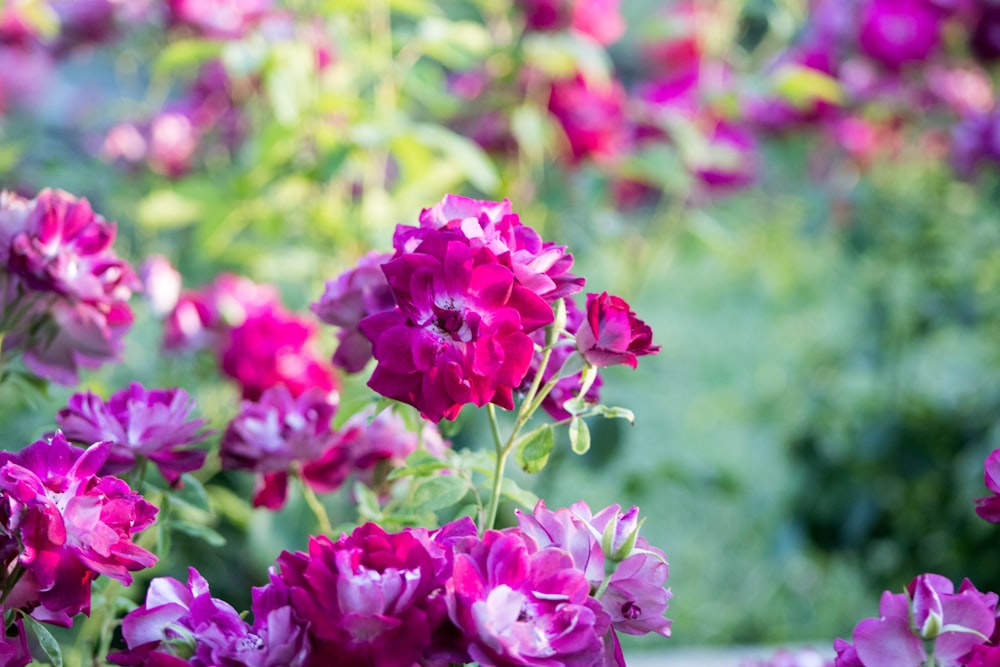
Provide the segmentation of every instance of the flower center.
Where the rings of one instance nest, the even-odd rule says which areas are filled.
[[[622,605],[621,612],[623,617],[628,620],[635,620],[639,618],[642,612],[641,608],[632,601],[629,601]]]

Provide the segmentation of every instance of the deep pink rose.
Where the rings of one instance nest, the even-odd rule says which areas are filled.
[[[570,150],[569,159],[574,165],[587,158],[600,162],[608,162],[625,155],[630,149],[631,133],[625,114],[626,93],[620,82],[614,80],[600,83],[588,81],[585,77],[579,75],[574,78],[558,81],[552,84],[548,107],[550,112],[560,123],[567,139]]]
[[[465,235],[447,230],[427,230],[413,251],[399,253],[382,267],[396,300],[397,310],[372,315],[360,321],[360,330],[373,342],[373,354],[378,363],[367,385],[378,393],[414,406],[427,418],[436,423],[443,418],[454,419],[465,404],[484,405],[491,402],[506,409],[513,409],[513,390],[522,383],[533,354],[533,343],[528,334],[550,323],[554,317],[551,307],[533,291],[516,283],[514,271],[503,265],[489,248],[474,246]]]
[[[984,462],[984,477],[985,485],[992,495],[976,500],[976,512],[983,519],[992,523],[1000,523],[1000,448],[991,452]]]
[[[451,543],[465,539],[475,539],[475,525],[467,518],[431,532],[421,528],[408,529],[391,535],[375,524],[368,523],[334,541],[325,536],[310,538],[308,553],[284,553],[278,558],[279,578],[288,589],[291,608],[307,625],[313,652],[309,667],[319,667],[335,663],[341,665],[378,665],[382,667],[410,667],[437,652],[452,653],[451,661],[463,663],[468,661],[458,648],[438,645],[438,640],[447,634],[447,611],[442,594],[444,583],[451,573]]]
[[[598,367],[621,364],[636,368],[638,356],[659,353],[660,346],[652,344],[652,329],[636,316],[627,302],[619,297],[605,293],[598,294],[587,294],[586,317],[577,333],[576,340],[577,348],[589,364]]]
[[[4,535],[0,539],[0,553],[8,562],[3,566],[9,570],[14,559],[26,571],[5,602],[6,609],[19,608],[30,611],[36,619],[69,626],[73,615],[82,612],[89,615],[91,582],[102,573],[127,585],[132,581],[131,572],[153,566],[157,559],[153,554],[132,542],[132,536],[152,524],[157,510],[119,478],[97,475],[112,448],[110,442],[99,442],[84,450],[69,445],[62,433],[58,431],[50,440],[36,442],[17,453],[0,452],[0,522]]]
[[[221,352],[221,367],[224,373],[239,383],[244,398],[256,399],[267,389],[277,386],[285,386],[296,396],[313,387],[329,392],[338,386],[331,368],[322,360],[315,346],[316,328],[314,324],[287,311],[278,304],[267,310],[250,315],[240,324],[229,331],[228,339]]]
[[[56,421],[68,440],[81,444],[107,441],[111,443],[111,451],[99,474],[118,474],[132,469],[140,456],[153,462],[169,483],[178,485],[181,474],[202,468],[207,452],[192,446],[201,442],[208,434],[201,429],[208,423],[206,419],[188,419],[195,406],[194,402],[184,390],[180,388],[147,390],[138,383],[133,383],[114,394],[106,402],[92,392],[78,393],[71,396],[66,407],[58,413]]]

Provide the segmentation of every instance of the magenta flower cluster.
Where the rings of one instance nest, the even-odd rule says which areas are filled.
[[[0,192],[0,254],[2,291],[0,307],[0,328],[4,332],[3,352],[6,357],[18,352],[31,372],[61,384],[74,385],[81,368],[93,369],[119,358],[123,336],[133,322],[133,314],[127,302],[133,291],[139,288],[139,281],[129,264],[116,256],[112,248],[116,233],[116,226],[93,212],[88,201],[57,190],[44,190],[31,201],[10,192]]]
[[[210,597],[207,585],[193,569],[187,587],[172,579],[154,580],[144,605],[127,615],[121,627],[128,649],[113,657],[121,665],[214,665],[237,659],[248,665],[378,665],[382,667],[444,666],[475,661],[482,665],[552,667],[608,667],[624,665],[615,632],[669,634],[670,621],[663,617],[670,592],[663,588],[668,570],[661,553],[638,538],[634,510],[621,516],[616,505],[593,516],[582,502],[572,509],[549,512],[540,505],[530,526],[487,531],[480,538],[470,518],[459,519],[435,530],[408,528],[393,534],[370,522],[335,540],[323,536],[311,537],[307,552],[282,552],[268,584],[254,591],[253,624],[243,621],[228,605]],[[559,522],[566,530],[552,529],[560,542],[553,541],[540,526]],[[609,536],[602,548],[598,528]]]
[[[491,202],[450,195],[420,214],[418,227],[398,225],[393,239],[394,255],[370,255],[355,269],[328,283],[324,295],[312,308],[325,321],[341,328],[338,366],[360,370],[368,360],[368,348],[357,332],[370,342],[372,355],[377,363],[368,383],[377,393],[414,406],[431,422],[456,418],[464,405],[514,407],[514,393],[531,385],[540,367],[536,346],[544,342],[545,328],[554,321],[554,305],[581,290],[585,280],[571,273],[573,258],[563,247],[545,241],[513,211],[509,202]],[[593,367],[624,363],[634,367],[636,355],[657,353],[648,327],[632,313],[623,299],[602,295],[589,295],[586,322],[573,321],[571,334],[576,334],[576,349]],[[553,348],[554,364],[542,373],[548,383],[573,351],[562,343]],[[580,388],[579,371],[561,380],[556,396],[574,397],[569,382]],[[562,414],[563,408],[551,399],[544,408],[553,414]],[[597,382],[586,389],[595,401]]]

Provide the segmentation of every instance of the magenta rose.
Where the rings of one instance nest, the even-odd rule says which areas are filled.
[[[306,627],[313,650],[309,667],[333,664],[352,666],[412,667],[433,655],[451,653],[452,662],[468,662],[462,653],[438,644],[439,638],[447,636],[447,611],[442,593],[444,582],[451,574],[451,544],[464,539],[475,539],[475,526],[465,518],[433,532],[418,527],[390,535],[376,524],[368,523],[334,541],[325,536],[310,537],[308,553],[282,553],[278,560],[280,581],[287,587],[291,606]]]
[[[976,512],[983,519],[992,523],[1000,523],[1000,448],[992,452],[986,459],[984,463],[984,477],[985,485],[992,495],[976,500]]]
[[[452,577],[447,581],[447,600],[450,619],[464,633],[471,659],[483,665],[530,665],[534,667],[586,667],[607,665],[606,648],[602,638],[608,630],[609,619],[597,602],[590,597],[590,583],[565,550],[554,548],[539,548],[531,538],[515,530],[502,531],[488,530],[480,540],[470,540],[456,545]]]
[[[0,540],[0,551],[8,571],[15,561],[25,571],[4,603],[7,609],[19,608],[30,611],[35,618],[69,627],[76,613],[89,614],[91,583],[99,574],[111,577],[126,585],[132,582],[131,572],[153,566],[157,559],[153,554],[133,542],[131,537],[153,523],[157,510],[119,478],[97,475],[111,451],[110,442],[100,442],[84,450],[69,445],[62,433],[58,432],[49,440],[36,442],[17,453],[0,452],[0,523],[4,533]]]
[[[625,155],[630,150],[631,134],[625,115],[626,93],[619,81],[597,82],[588,81],[582,74],[552,83],[548,107],[550,112],[560,123],[570,148],[569,158],[572,164],[576,164],[587,158],[600,162],[607,162]]]
[[[513,409],[513,390],[521,384],[531,361],[534,346],[529,334],[553,321],[552,309],[539,295],[517,283],[513,270],[503,265],[488,247],[475,247],[462,233],[445,230],[427,230],[413,251],[401,252],[382,266],[398,305],[395,310],[372,315],[360,321],[360,330],[372,341],[374,358],[379,362],[367,384],[378,393],[416,407],[428,419],[436,423],[443,418],[454,419],[467,402],[481,407],[490,402],[506,409]]]
[[[604,293],[598,294],[587,294],[586,317],[581,324],[576,337],[577,348],[590,365],[599,367],[621,364],[636,368],[638,356],[657,354],[661,347],[652,343],[652,330],[646,323],[637,318],[627,302],[619,297]]]
[[[106,402],[92,392],[77,393],[70,397],[67,407],[58,412],[56,421],[68,440],[85,445],[99,441],[110,441],[111,451],[99,474],[118,474],[132,469],[140,457],[152,461],[170,484],[178,485],[181,474],[202,468],[207,452],[192,446],[203,441],[208,434],[202,430],[207,423],[206,419],[188,419],[195,406],[194,402],[184,390],[179,388],[147,390],[138,383],[134,383],[112,395]]]
[[[889,68],[898,68],[906,63],[924,61],[934,52],[940,42],[941,22],[941,13],[926,0],[866,0],[862,12],[859,40],[861,48],[866,54]]]

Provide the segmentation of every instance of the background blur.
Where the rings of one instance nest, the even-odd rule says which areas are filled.
[[[631,370],[613,367],[604,373],[603,403],[633,408],[638,422],[595,421],[593,450],[577,458],[564,442],[542,474],[521,479],[553,508],[573,503],[639,505],[648,518],[643,533],[670,558],[674,645],[830,641],[876,610],[879,595],[926,571],[972,580],[980,590],[1000,590],[995,530],[974,515],[985,455],[1000,445],[1000,193],[1000,117],[994,105],[1000,10],[987,0],[622,0],[286,0],[4,0],[0,23],[0,186],[31,197],[44,187],[64,188],[119,225],[118,252],[139,264],[153,252],[167,256],[194,289],[226,270],[279,286],[287,306],[305,314],[330,281],[370,249],[387,251],[395,223],[415,224],[418,213],[450,192],[495,201],[508,196],[523,222],[572,252],[589,291],[619,293],[651,327],[663,351]],[[302,549],[311,519],[300,502],[275,515],[245,508],[249,480],[218,474],[209,489],[213,512],[205,521],[227,544],[176,536],[172,553],[151,575],[178,574],[196,557],[217,595],[243,608],[282,548]],[[239,399],[208,358],[161,353],[162,324],[150,307],[139,303],[123,366],[87,374],[83,384],[106,396],[138,377],[148,386],[183,386],[197,396],[200,413],[223,425]],[[18,449],[44,433],[72,390],[53,386],[43,396],[8,384],[1,398],[7,448]],[[487,436],[482,424],[468,417],[454,443],[474,446]],[[344,524],[354,520],[345,497],[328,500]]]

